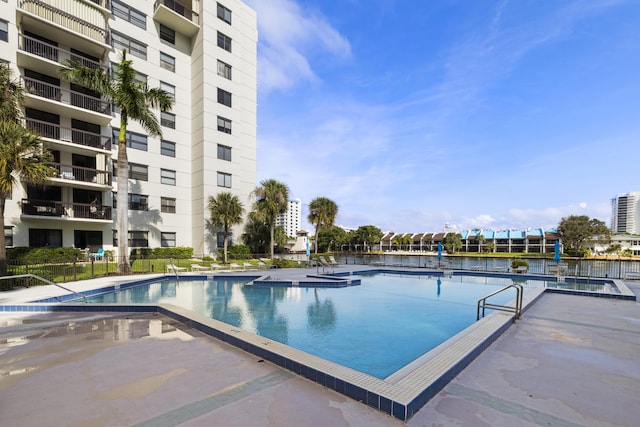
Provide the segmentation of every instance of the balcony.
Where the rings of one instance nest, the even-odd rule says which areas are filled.
[[[107,0],[87,2],[80,0],[18,0],[18,13],[22,15],[21,20],[23,29],[40,28],[45,25],[49,28],[47,32],[54,39],[62,41],[65,45],[74,46],[94,56],[102,57],[106,51],[110,49],[109,42],[108,21],[109,13]]]
[[[79,62],[89,68],[95,69],[100,68],[108,73],[108,69],[105,65],[50,44],[23,34],[18,34],[18,47],[19,51],[17,63],[20,67],[37,71],[49,75],[56,75],[59,68],[67,60],[73,60]]]
[[[63,142],[69,144],[76,144],[81,146],[103,150],[111,151],[111,137],[71,128],[63,127],[56,124],[28,118],[26,118],[26,126],[30,131],[43,137]]]
[[[30,78],[23,78],[24,86],[27,94],[33,95],[39,99],[26,99],[25,106],[32,107],[51,112],[60,113],[57,111],[53,110],[49,101],[53,101],[73,107],[77,107],[65,112],[65,115],[86,121],[93,122],[97,120],[102,124],[107,125],[111,120],[111,104],[99,98],[78,92],[66,89],[62,89],[61,87],[38,80]]]
[[[173,0],[156,0],[154,7],[154,14],[153,19],[158,22],[163,24],[188,37],[192,37],[199,31],[199,14],[188,7],[177,1]]]
[[[112,221],[112,208],[108,206],[103,206],[94,204],[66,202],[46,200],[22,199],[21,205],[22,211],[22,215],[53,218],[70,218],[83,220]]]
[[[53,179],[60,180],[74,184],[78,183],[82,184],[101,185],[110,187],[112,183],[112,176],[111,172],[78,166],[53,163],[52,165],[57,171]]]

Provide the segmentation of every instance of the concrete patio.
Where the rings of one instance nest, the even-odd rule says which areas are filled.
[[[2,426],[115,426],[134,425],[157,426],[399,426],[402,422],[179,323],[157,314],[3,313],[0,317],[0,412]],[[523,317],[466,368],[405,425],[412,426],[629,426],[638,424],[640,393],[640,305],[633,301],[551,294],[545,294]],[[1,303],[19,300],[18,293],[0,294]],[[640,282],[626,282],[636,295],[640,292]],[[23,291],[33,295],[36,287]]]

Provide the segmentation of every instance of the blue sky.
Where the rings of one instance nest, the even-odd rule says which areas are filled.
[[[309,201],[320,196],[331,198],[340,206],[336,224],[352,227],[371,224],[394,233],[442,231],[446,223],[459,229],[553,228],[567,215],[584,215],[610,222],[610,201],[616,194],[640,189],[640,2],[636,0],[491,1],[451,0],[346,0],[334,3],[321,0],[245,0],[259,14],[257,180],[273,178],[289,184],[292,198],[302,198],[305,218]]]

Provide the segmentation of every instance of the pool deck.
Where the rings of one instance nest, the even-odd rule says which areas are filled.
[[[549,426],[625,426],[638,425],[640,392],[640,304],[634,301],[546,293],[521,318],[485,350],[406,423],[220,341],[179,322],[158,314],[122,313],[0,313],[0,424],[9,426],[30,425],[112,426],[135,425],[162,426],[329,426]],[[0,293],[0,304],[23,302],[67,292],[47,286]],[[136,276],[125,278],[107,278],[64,285],[78,292],[142,278]],[[306,274],[315,274],[315,269],[268,271],[282,280]],[[635,294],[640,296],[640,281],[626,283]],[[358,269],[341,267],[337,271]]]

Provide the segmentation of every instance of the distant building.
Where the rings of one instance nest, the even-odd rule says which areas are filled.
[[[530,228],[525,230],[467,230],[455,233],[460,234],[462,245],[460,252],[514,253],[554,253],[555,242],[561,238],[555,229]],[[422,233],[408,234],[387,232],[380,241],[380,250],[387,251],[407,250],[414,252],[436,252],[439,243],[443,242],[446,235],[450,233]],[[394,238],[398,236],[402,237],[406,235],[411,237],[412,243],[399,248],[394,243]]]
[[[302,204],[300,199],[296,199],[288,201],[288,208],[286,213],[278,215],[276,222],[276,226],[282,226],[286,235],[289,237],[296,237],[301,227],[302,215]]]
[[[619,233],[640,234],[640,192],[621,193],[612,199],[612,210],[611,229],[614,234]]]

